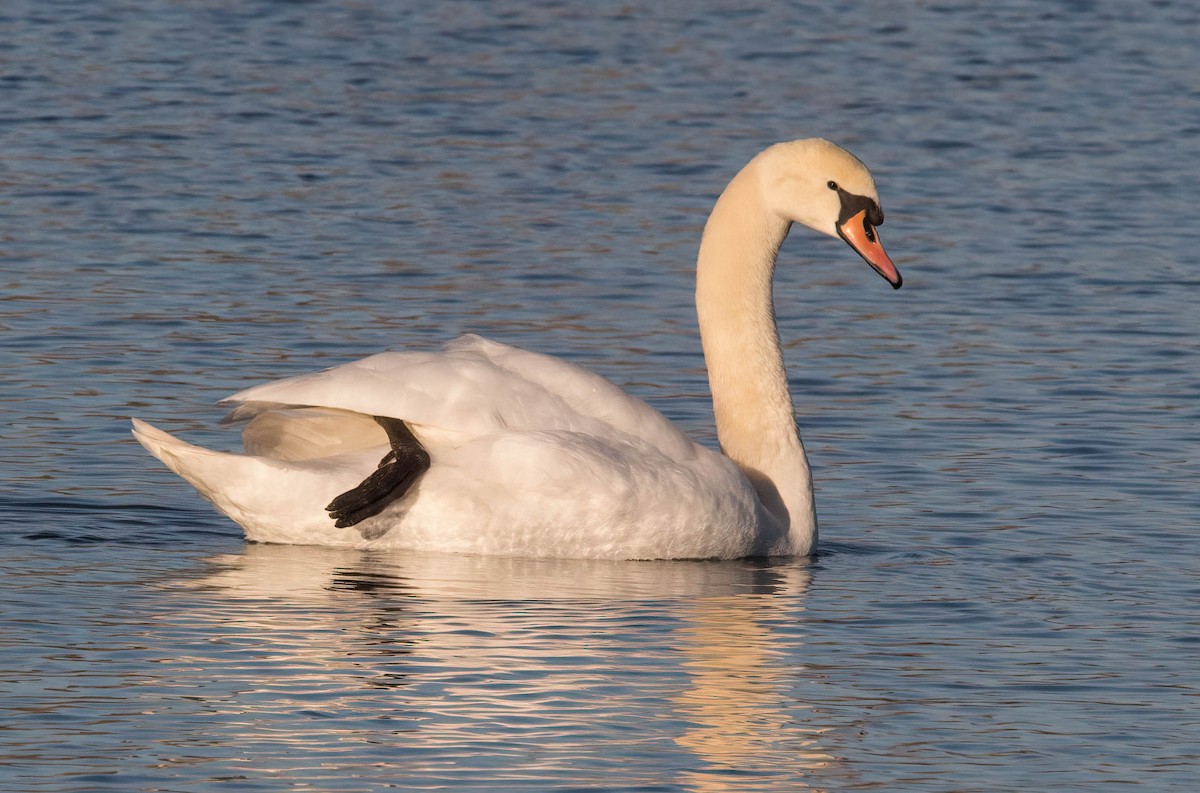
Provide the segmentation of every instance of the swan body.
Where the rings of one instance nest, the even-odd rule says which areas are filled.
[[[243,423],[244,455],[203,450],[134,418],[132,431],[139,442],[243,528],[249,540],[265,542],[584,558],[730,558],[760,555],[807,555],[815,549],[817,530],[810,472],[796,426],[774,319],[771,284],[776,255],[793,221],[844,239],[897,288],[901,278],[878,242],[874,227],[883,221],[874,184],[865,167],[849,153],[821,139],[773,145],[749,163],[722,193],[705,228],[697,268],[697,305],[722,454],[693,442],[657,411],[594,373],[558,359],[473,336],[453,340],[437,352],[386,352],[326,370],[259,385],[229,397],[231,421]],[[378,513],[346,528],[335,527],[326,506],[383,467],[390,437],[377,417],[402,421],[428,455],[428,469]]]

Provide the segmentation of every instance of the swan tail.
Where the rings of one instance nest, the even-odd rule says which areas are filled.
[[[132,419],[133,435],[143,447],[191,485],[223,513],[243,527],[248,540],[305,544],[359,545],[362,538],[358,532],[337,529],[323,507],[335,496],[359,483],[371,466],[359,457],[296,462],[246,454],[219,452],[190,444],[138,419]]]
[[[203,475],[203,471],[212,458],[230,456],[187,443],[141,420],[132,418],[132,434],[139,443],[174,472],[187,480],[200,490],[209,478]]]

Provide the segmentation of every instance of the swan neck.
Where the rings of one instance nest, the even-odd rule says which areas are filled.
[[[697,267],[697,307],[701,337],[709,375],[716,426],[722,450],[743,472],[757,491],[760,502],[779,533],[766,553],[807,554],[816,546],[816,524],[810,471],[796,425],[773,308],[773,277],[777,253],[790,228],[790,222],[769,211],[752,161],[729,185],[718,200],[704,229]]]

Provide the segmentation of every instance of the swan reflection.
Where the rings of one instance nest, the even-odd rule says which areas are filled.
[[[209,559],[204,573],[176,594],[181,600],[201,600],[183,611],[191,620],[212,620],[202,629],[240,652],[191,661],[222,666],[222,674],[256,693],[229,698],[240,742],[270,739],[272,717],[290,704],[320,702],[323,714],[346,722],[340,728],[391,748],[397,774],[425,768],[435,754],[456,767],[495,764],[492,773],[523,779],[568,772],[583,782],[629,785],[659,784],[668,769],[685,789],[711,791],[807,789],[806,775],[833,762],[819,747],[824,727],[817,714],[788,694],[804,667],[796,661],[796,629],[810,575],[804,567],[745,562],[693,563],[642,563],[387,553],[253,544],[242,552]],[[306,724],[310,736],[290,735],[289,746],[309,740],[320,753],[320,724]]]
[[[706,597],[689,603],[684,609],[685,624],[676,632],[691,685],[676,696],[677,709],[689,720],[689,729],[675,740],[705,762],[704,767],[681,774],[691,790],[703,791],[753,791],[769,789],[769,782],[757,774],[747,777],[742,772],[748,770],[780,776],[781,789],[807,789],[802,772],[822,769],[834,760],[820,748],[819,739],[829,728],[811,724],[815,717],[808,706],[787,697],[787,681],[804,672],[778,644],[771,622],[796,619],[797,606],[781,614],[778,593]],[[801,593],[808,585],[808,572],[792,568],[787,583],[790,594]]]

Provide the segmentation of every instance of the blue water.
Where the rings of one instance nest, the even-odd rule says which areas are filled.
[[[1195,790],[1200,784],[1200,367],[1195,176],[1200,170],[1200,11],[1188,3],[654,4],[607,3],[15,2],[0,7],[0,786],[5,791],[425,790],[798,791]],[[895,293],[839,242],[797,230],[784,247],[775,295],[800,420],[815,472],[824,550],[816,560],[608,564],[369,553],[254,545],[130,439],[126,417],[137,415],[203,444],[233,446],[214,401],[248,385],[389,349],[426,348],[468,330],[586,364],[649,400],[704,443],[715,439],[691,300],[693,262],[702,220],[727,178],[769,142],[817,134],[837,140],[872,166],[887,215],[882,238],[906,279]]]

